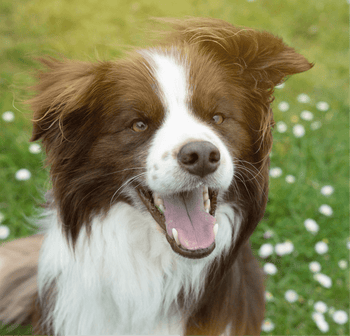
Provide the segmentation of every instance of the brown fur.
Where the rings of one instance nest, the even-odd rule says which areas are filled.
[[[274,124],[271,106],[274,86],[283,82],[287,76],[306,71],[313,66],[305,58],[283,43],[281,39],[266,32],[260,32],[252,29],[235,27],[221,20],[196,18],[184,20],[163,19],[159,21],[172,25],[172,29],[164,34],[164,39],[158,44],[160,49],[169,50],[173,46],[181,51],[182,56],[191,60],[191,85],[195,88],[193,98],[189,104],[205,121],[216,110],[231,116],[226,123],[214,126],[235,160],[236,170],[234,181],[225,197],[225,201],[233,206],[243,220],[237,243],[233,245],[229,253],[213,264],[208,271],[204,293],[197,303],[182,297],[184,314],[186,319],[186,335],[220,335],[229,322],[232,326],[231,335],[259,335],[264,313],[264,277],[251,251],[248,240],[265,212],[268,190],[269,155],[272,145],[271,129]],[[139,173],[132,170],[112,174],[116,167],[144,166],[150,136],[159,126],[163,117],[163,108],[155,92],[154,81],[141,56],[131,53],[128,59],[94,64],[71,61],[42,60],[47,70],[40,72],[37,94],[30,102],[34,112],[32,142],[42,138],[51,170],[55,206],[59,209],[64,231],[73,248],[82,227],[90,228],[92,216],[107,213],[114,192],[123,182]],[[151,121],[148,132],[135,134],[120,125],[141,117]],[[129,199],[118,196],[112,203],[123,201],[130,203]],[[31,265],[35,265],[38,256],[30,256]],[[146,184],[141,178],[134,183]],[[29,312],[22,311],[23,316],[30,316]],[[36,321],[40,316],[40,311],[36,311]]]
[[[32,305],[32,299],[37,291],[36,277],[37,273],[37,266],[40,248],[44,238],[43,235],[35,235],[30,237],[18,239],[13,241],[4,243],[0,247],[0,321],[6,324],[19,325],[26,325],[31,323]]]

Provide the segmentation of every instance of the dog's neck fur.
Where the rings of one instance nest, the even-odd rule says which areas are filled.
[[[147,331],[151,334],[172,334],[176,330],[175,334],[181,334],[184,323],[177,301],[179,293],[183,290],[186,298],[194,303],[202,292],[209,264],[230,246],[233,223],[235,222],[234,213],[230,207],[221,205],[216,215],[221,224],[216,251],[206,258],[194,261],[175,255],[158,230],[157,225],[148,213],[143,213],[124,203],[117,203],[105,218],[99,217],[94,218],[89,244],[85,229],[81,232],[76,247],[75,257],[69,248],[57,220],[55,211],[46,219],[47,237],[43,245],[40,258],[38,282],[39,286],[39,294],[45,297],[45,293],[54,285],[58,289],[54,309],[48,314],[49,320],[54,319],[55,334],[143,334]]]

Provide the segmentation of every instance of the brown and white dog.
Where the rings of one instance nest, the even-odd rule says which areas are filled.
[[[310,69],[312,64],[270,33],[234,26],[221,20],[205,18],[182,20],[163,20],[172,26],[162,42],[153,47],[137,50],[121,60],[92,63],[47,59],[42,61],[47,68],[38,75],[37,95],[30,101],[34,113],[32,142],[41,138],[51,170],[52,190],[49,194],[43,227],[43,234],[6,244],[0,248],[0,257],[5,264],[0,277],[0,320],[9,323],[33,323],[35,333],[59,335],[259,335],[264,315],[264,277],[247,241],[264,214],[268,192],[269,158],[272,142],[273,115],[270,107],[274,86],[283,82],[286,77]]]

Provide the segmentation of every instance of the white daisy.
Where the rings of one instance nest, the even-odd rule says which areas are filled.
[[[287,242],[281,243],[276,244],[275,249],[276,254],[280,256],[281,256],[292,253],[293,249],[294,251],[294,246],[292,242],[288,241]]]
[[[324,317],[323,314],[322,314],[318,312],[314,312],[312,315],[312,318],[315,322],[318,328],[323,332],[327,332],[329,330],[329,326]]]
[[[326,288],[330,288],[332,285],[332,281],[330,277],[326,275],[321,273],[318,273],[314,275],[314,279],[318,281],[320,284]]]
[[[304,136],[305,134],[305,129],[303,125],[298,124],[293,127],[293,133],[295,137],[299,138]]]
[[[292,242],[290,241],[286,241],[284,244],[285,254],[291,254],[294,250],[294,246]]]
[[[325,205],[321,205],[320,209],[319,207],[319,212],[324,215],[326,216],[330,216],[334,213],[333,212],[332,208],[328,205],[324,204]]]
[[[267,258],[269,256],[273,253],[273,247],[272,245],[267,243],[268,244],[264,244],[260,247],[259,252],[259,256],[263,258]]]
[[[267,319],[263,321],[262,327],[261,327],[264,332],[268,332],[272,331],[275,327],[274,323],[271,320]]]
[[[345,260],[341,260],[338,262],[338,266],[342,269],[346,269],[348,265],[348,262]]]
[[[333,315],[333,320],[338,324],[343,324],[347,323],[348,319],[348,316],[346,312],[342,310],[337,310],[339,311],[335,311]]]
[[[292,175],[287,175],[285,179],[287,183],[290,183],[291,184],[295,182],[296,178]]]
[[[280,256],[282,256],[286,254],[286,249],[284,243],[278,243],[277,245],[276,243],[275,250],[276,254]]]
[[[309,264],[309,268],[311,272],[316,273],[320,272],[321,268],[321,266],[319,262],[315,261],[310,263]]]
[[[326,195],[324,196],[328,196],[332,194],[333,194],[334,190],[334,188],[332,186],[328,185],[327,185],[321,188],[321,194]]]
[[[267,274],[272,275],[276,274],[277,270],[277,268],[274,264],[270,263],[266,263],[263,267],[264,272]]]
[[[285,87],[285,83],[282,83],[282,84],[275,86],[275,88],[280,89],[284,88]]]
[[[8,227],[4,225],[0,225],[0,239],[7,239],[9,235],[10,231]]]
[[[17,171],[15,175],[16,179],[22,181],[30,179],[31,175],[30,171],[26,169],[21,169]]]
[[[285,122],[281,121],[279,121],[278,123],[277,121],[276,128],[277,126],[277,131],[280,133],[285,133],[287,129],[287,126]]]
[[[37,154],[41,152],[41,148],[39,144],[34,144],[36,143],[32,144],[29,147],[29,149],[30,153],[35,154]]]
[[[327,312],[328,308],[326,304],[325,303],[321,301],[317,301],[314,305],[314,309],[318,312],[323,314]]]
[[[270,169],[270,176],[274,178],[280,177],[282,174],[282,169],[278,167]]]
[[[325,333],[329,331],[329,324],[325,321],[327,320],[322,319],[324,320],[316,321],[317,328],[318,327],[321,332]]]
[[[299,94],[297,98],[298,102],[303,103],[308,103],[310,102],[310,98],[307,94],[301,93],[303,94]]]
[[[298,294],[293,290],[287,290],[285,294],[285,298],[287,301],[292,303],[298,300]]]
[[[284,101],[283,101],[279,103],[278,108],[280,111],[285,112],[289,110],[289,103],[288,103]]]
[[[309,232],[316,233],[319,231],[319,226],[316,222],[315,220],[311,219],[306,219],[304,222],[305,227]]]
[[[328,250],[328,246],[325,242],[321,241],[317,243],[316,242],[315,249],[318,254],[325,254]]]
[[[318,102],[316,105],[316,108],[321,111],[327,111],[329,108],[329,104],[326,102],[320,101],[322,102]]]
[[[303,111],[302,111],[300,115],[301,119],[308,121],[311,121],[313,119],[313,115],[312,112],[305,110]]]
[[[11,122],[13,121],[15,117],[13,112],[9,111],[5,111],[7,112],[4,112],[2,116],[3,120],[7,122]]]

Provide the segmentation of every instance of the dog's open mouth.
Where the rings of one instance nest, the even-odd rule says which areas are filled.
[[[141,199],[153,217],[164,231],[167,239],[173,250],[177,253],[188,258],[202,258],[210,254],[215,249],[215,237],[218,230],[218,224],[216,223],[215,214],[218,192],[205,186],[201,186],[193,190],[170,195],[163,197],[144,188],[137,188],[138,192]]]

